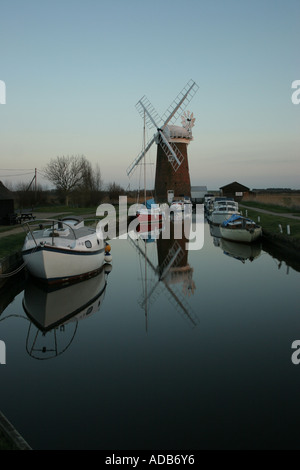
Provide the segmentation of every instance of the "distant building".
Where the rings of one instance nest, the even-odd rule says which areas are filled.
[[[249,193],[250,190],[251,189],[237,182],[233,182],[229,184],[221,187],[220,188],[220,195],[226,197],[234,198],[234,200],[239,201],[243,198],[244,195]]]
[[[11,217],[14,213],[14,201],[13,197],[12,192],[7,189],[0,180],[0,225],[7,225],[10,223]]]
[[[191,186],[191,200],[193,204],[202,203],[204,199],[204,197],[207,192],[207,187],[205,186]]]

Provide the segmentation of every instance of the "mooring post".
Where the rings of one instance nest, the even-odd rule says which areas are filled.
[[[6,362],[6,346],[4,342],[5,341],[0,340],[0,364],[4,364],[5,366]]]

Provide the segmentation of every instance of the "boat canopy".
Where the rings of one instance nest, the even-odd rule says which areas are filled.
[[[246,218],[238,214],[234,214],[228,219],[222,222],[221,226],[225,227],[229,224],[237,220],[243,220],[251,223],[255,223],[254,221],[248,218]]]
[[[147,209],[151,209],[151,207],[152,205],[152,208],[157,207],[157,204],[156,204],[154,199],[153,198],[146,201],[146,207]]]
[[[239,219],[243,219],[242,218],[240,215],[236,214],[233,215],[228,219],[223,222],[222,225],[223,226],[225,227],[226,226],[230,223],[231,223]]]

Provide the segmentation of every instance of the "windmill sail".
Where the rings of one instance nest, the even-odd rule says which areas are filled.
[[[168,123],[175,122],[179,116],[184,110],[195,94],[199,87],[192,79],[187,84],[177,96],[173,102],[169,107],[162,118],[161,118],[145,95],[139,101],[136,106],[137,109],[140,114],[145,120],[148,127],[157,129],[157,133],[149,142],[145,148],[127,169],[127,175],[130,176],[150,148],[154,142],[161,146],[173,169],[176,172],[184,159],[183,155],[177,147],[169,142],[165,134]]]

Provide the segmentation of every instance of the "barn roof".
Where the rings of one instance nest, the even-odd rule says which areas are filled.
[[[1,181],[0,182],[0,199],[13,199],[13,195],[12,195],[11,191],[10,191],[5,187]]]
[[[205,186],[191,186],[191,191],[207,191],[207,187]]]
[[[229,189],[235,187],[233,188],[238,188],[242,191],[249,191],[250,189],[250,188],[243,185],[235,181],[229,184],[225,185],[219,188],[223,190],[225,189]]]

